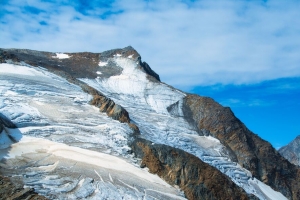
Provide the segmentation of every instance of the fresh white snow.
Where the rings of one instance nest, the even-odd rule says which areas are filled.
[[[56,53],[56,56],[52,56],[55,58],[62,59],[70,58],[71,57],[67,54],[61,53]]]
[[[255,188],[259,188],[259,189],[264,195],[265,196],[272,200],[286,200],[288,199],[279,192],[275,191],[271,188],[271,187],[256,179],[252,179],[254,180],[249,180],[249,183],[255,187]]]
[[[98,78],[93,80],[89,79],[80,79],[93,87],[99,90],[105,94],[109,95],[113,93],[117,94],[121,94],[120,97],[121,98],[119,102],[123,105],[125,100],[134,99],[134,104],[141,104],[147,107],[156,111],[156,113],[162,113],[167,114],[168,112],[166,108],[170,105],[183,98],[185,94],[175,89],[170,90],[170,89],[167,85],[150,82],[147,78],[145,73],[140,70],[137,66],[136,62],[130,59],[116,56],[112,61],[116,63],[119,67],[123,68],[122,74],[116,76],[112,76],[107,79],[100,79]]]
[[[0,66],[0,73],[3,75],[15,74],[13,75],[18,76],[20,75],[23,76],[35,76],[46,77],[42,72],[26,66],[17,65],[5,63],[1,63]]]
[[[109,63],[100,61],[98,65],[101,67],[103,67],[107,65]]]

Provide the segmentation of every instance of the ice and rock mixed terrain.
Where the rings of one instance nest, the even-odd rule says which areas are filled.
[[[42,68],[34,68],[27,65],[0,64],[0,74],[1,101],[0,112],[17,125],[20,129],[5,129],[1,135],[1,159],[5,162],[1,162],[1,170],[7,174],[16,176],[24,181],[25,186],[35,188],[35,191],[47,197],[63,199],[68,198],[72,199],[89,197],[93,199],[144,199],[183,199],[182,194],[178,189],[170,186],[157,176],[149,173],[146,169],[140,169],[135,160],[128,152],[129,148],[127,144],[127,140],[132,131],[127,124],[121,123],[108,117],[104,113],[100,113],[96,108],[87,103],[92,99],[78,87],[55,75]]]
[[[82,198],[99,199],[185,199],[184,193],[175,185],[170,185],[158,176],[149,172],[147,168],[140,168],[140,160],[132,154],[130,144],[137,134],[128,123],[122,123],[99,111],[97,107],[89,105],[94,96],[85,92],[82,88],[58,73],[53,73],[52,66],[45,65],[33,66],[24,61],[7,59],[0,66],[0,113],[13,122],[18,128],[3,128],[0,138],[0,145],[1,173],[17,181],[23,182],[26,187],[32,187],[40,194],[52,199],[78,199]],[[159,81],[159,77],[131,50],[124,54],[116,52],[108,52],[109,56],[102,56],[90,58],[95,64],[91,74],[85,76],[67,68],[63,69],[63,63],[71,59],[78,59],[76,54],[59,53],[47,55],[51,59],[57,59],[61,64],[57,65],[60,70],[65,70],[80,81],[87,84],[126,109],[130,117],[130,122],[138,127],[140,133],[139,137],[156,144],[161,144],[185,151],[217,169],[228,177],[249,195],[253,195],[259,199],[287,199],[285,196],[252,176],[251,172],[243,167],[233,160],[226,146],[204,130],[200,131],[196,126],[184,117],[183,100],[187,94]]]
[[[195,129],[183,117],[182,112],[182,107],[178,106],[176,110],[171,110],[177,114],[175,116],[168,112],[168,107],[177,102],[180,102],[186,94],[160,82],[152,82],[147,79],[146,74],[141,71],[138,67],[138,62],[129,58],[124,58],[116,55],[113,61],[123,69],[122,74],[104,79],[99,78],[93,79],[80,79],[84,82],[102,92],[116,102],[124,107],[129,113],[132,119],[140,129],[142,137],[156,143],[164,144],[181,149],[198,157],[202,160],[217,168],[231,178],[236,184],[244,189],[248,193],[253,194],[261,199],[268,199],[270,195],[279,199],[286,199],[283,195],[273,190],[256,179],[252,179],[252,176],[250,172],[231,160],[224,146],[216,139],[210,136],[199,136]]]

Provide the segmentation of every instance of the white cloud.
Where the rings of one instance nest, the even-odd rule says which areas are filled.
[[[269,99],[243,99],[228,98],[230,99],[221,100],[220,104],[224,106],[228,106],[233,108],[236,107],[262,107],[271,106],[275,105],[275,102]]]
[[[213,1],[205,0],[186,3],[182,1],[134,1],[124,0],[115,2],[109,7],[102,7],[97,1],[83,12],[79,12],[81,6],[38,1],[39,0],[23,1],[14,0],[5,5],[1,8],[11,14],[2,11],[0,31],[1,38],[0,47],[25,48],[58,52],[90,51],[97,52],[131,45],[139,51],[143,58],[161,77],[163,81],[182,88],[198,85],[206,85],[219,83],[228,84],[256,83],[261,81],[285,77],[300,76],[300,2],[295,0],[285,1],[277,0],[265,1],[236,1],[232,0],[222,1]],[[40,9],[35,14],[26,6],[30,6]],[[110,15],[104,14],[111,11]]]

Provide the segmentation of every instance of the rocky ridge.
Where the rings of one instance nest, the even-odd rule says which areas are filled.
[[[131,145],[132,149],[136,156],[142,159],[141,164],[142,167],[148,167],[150,172],[157,174],[172,185],[178,185],[184,192],[187,198],[191,200],[202,199],[229,199],[233,200],[236,199],[249,199],[248,195],[242,189],[238,187],[228,178],[211,166],[205,163],[195,156],[178,149],[168,146],[160,144],[153,144],[152,142],[142,139],[137,138]],[[251,199],[256,199],[255,197],[251,196]]]
[[[228,149],[233,160],[235,160],[242,166],[249,170],[253,176],[267,184],[291,199],[297,199],[300,195],[300,172],[299,168],[289,162],[284,158],[273,148],[271,144],[263,140],[257,135],[253,133],[238,119],[234,115],[230,108],[222,106],[209,97],[202,97],[195,95],[188,95],[183,101],[183,108],[189,111],[183,113],[191,113],[192,115],[185,116],[188,118],[198,127],[199,131],[213,136],[221,141]]]
[[[280,154],[292,163],[296,165],[300,166],[300,135],[295,138],[295,139],[285,146],[280,148],[278,151]]]

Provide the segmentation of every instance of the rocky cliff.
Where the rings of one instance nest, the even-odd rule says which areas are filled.
[[[280,155],[272,146],[269,142],[265,141],[255,134],[250,131],[240,120],[236,118],[230,108],[222,106],[209,97],[202,97],[195,95],[188,95],[183,102],[184,107],[190,115],[186,116],[188,118],[192,118],[192,122],[197,126],[200,132],[204,132],[217,138],[227,147],[233,160],[237,160],[238,163],[247,169],[251,171],[252,175],[277,190],[281,192],[286,196],[292,199],[297,199],[300,195],[300,172],[299,168],[293,165]]]
[[[230,200],[239,199],[257,199],[252,196],[248,197],[244,190],[238,187],[227,177],[213,167],[203,162],[196,157],[179,149],[173,148],[165,145],[157,144],[152,144],[152,142],[142,139],[136,139],[131,145],[133,151],[138,157],[142,158],[141,165],[143,167],[148,167],[150,172],[157,174],[172,185],[178,185],[184,192],[187,198],[192,200],[203,199],[213,199],[211,200],[226,199]]]
[[[280,154],[292,163],[296,165],[300,166],[300,135],[299,135],[292,141],[287,145],[283,147],[282,147],[278,150]]]

